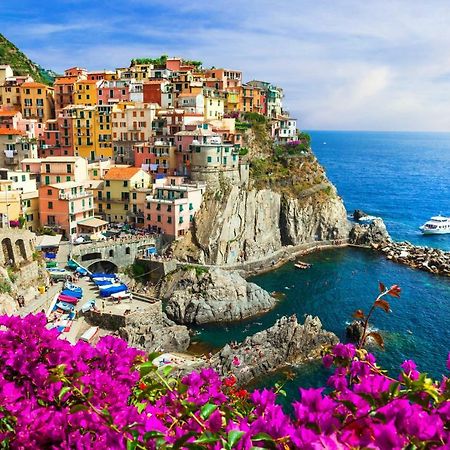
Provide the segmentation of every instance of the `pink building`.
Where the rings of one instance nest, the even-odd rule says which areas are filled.
[[[97,87],[97,101],[98,105],[108,105],[114,103],[122,102],[126,102],[130,101],[129,83],[122,81],[114,81],[102,80]]]
[[[198,183],[194,184],[182,184],[183,177],[169,177],[163,180],[166,184],[162,185],[159,183],[154,184],[154,194],[147,197],[144,214],[145,225],[148,229],[163,233],[176,239],[186,233],[192,225],[196,211],[200,208],[206,185]]]
[[[176,148],[171,141],[158,139],[151,143],[147,142],[145,143],[137,144],[133,147],[135,166],[141,168],[147,172],[150,172],[154,174],[166,174],[173,175],[176,170]]]
[[[60,183],[41,186],[39,190],[39,213],[41,226],[63,232],[68,237],[77,233],[78,223],[94,216],[94,204],[92,191],[85,190],[83,183],[71,182]]]
[[[0,110],[0,128],[13,129],[18,129],[18,124],[22,116],[21,112],[14,109],[10,109],[2,108]]]

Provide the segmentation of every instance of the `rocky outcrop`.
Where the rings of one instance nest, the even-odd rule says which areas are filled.
[[[13,315],[18,313],[18,304],[16,300],[10,295],[6,293],[2,293],[1,295],[0,293],[0,315]]]
[[[119,336],[126,339],[130,346],[140,348],[148,352],[161,351],[185,351],[189,347],[190,341],[189,330],[184,326],[178,325],[168,319],[162,311],[160,303],[157,303],[148,307],[145,311],[127,315],[125,326],[119,329]]]
[[[347,324],[346,331],[346,335],[349,340],[353,342],[358,342],[360,341],[364,331],[364,325],[362,321],[360,320],[355,320],[348,325]]]
[[[189,330],[184,326],[180,326],[169,320],[162,310],[161,302],[148,305],[145,309],[125,315],[117,315],[102,313],[91,311],[85,314],[85,319],[91,324],[116,333],[128,342],[130,346],[137,347],[147,352],[162,351],[185,351],[189,347],[190,341]]]
[[[169,275],[163,283],[160,292],[160,296],[167,301],[165,309],[167,316],[179,324],[201,324],[215,322],[227,322],[241,320],[267,311],[274,307],[277,302],[270,294],[260,287],[253,283],[249,283],[236,272],[228,271],[217,268],[205,269],[192,267],[181,269]]]
[[[211,358],[210,363],[223,377],[232,373],[236,376],[239,385],[246,385],[254,379],[291,365],[297,365],[319,357],[324,347],[335,344],[339,341],[336,335],[323,329],[318,317],[307,316],[303,325],[299,324],[295,315],[290,317],[282,317],[272,327],[248,337],[240,344],[233,346],[227,345],[218,353]]]
[[[413,268],[423,270],[438,275],[442,275],[450,277],[450,252],[446,252],[439,249],[415,246],[408,242],[386,242],[388,243],[377,244],[373,244],[372,248],[379,250],[386,256],[386,258],[395,262],[407,265]]]
[[[369,224],[354,224],[349,234],[349,241],[351,244],[363,246],[372,246],[373,244],[377,244],[390,242],[391,239],[388,233],[385,225],[382,219],[376,218]]]
[[[207,198],[195,220],[194,228],[185,239],[175,244],[174,253],[179,259],[207,264],[232,265],[269,258],[285,246],[305,244],[326,240],[339,240],[348,238],[349,227],[344,206],[331,185],[320,184],[318,188],[306,191],[304,196],[294,197],[268,189],[249,190],[244,186],[234,186],[225,192]]]

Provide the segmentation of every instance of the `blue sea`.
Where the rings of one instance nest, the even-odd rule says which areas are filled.
[[[289,263],[274,271],[255,277],[251,280],[269,291],[281,291],[286,295],[274,310],[260,317],[243,322],[224,326],[212,325],[199,328],[198,340],[216,349],[231,340],[241,341],[247,336],[272,325],[280,316],[294,314],[302,321],[305,314],[318,315],[326,329],[334,332],[345,342],[345,326],[351,319],[352,312],[360,308],[367,311],[377,294],[379,280],[387,285],[398,284],[402,289],[401,298],[391,300],[391,313],[387,314],[378,309],[373,317],[373,326],[379,330],[385,339],[385,351],[372,349],[381,364],[393,374],[405,359],[414,359],[421,370],[438,377],[445,372],[445,363],[450,347],[450,278],[439,277],[390,262],[375,251],[349,248],[323,251],[306,256],[302,259],[312,263],[312,269],[302,271],[296,269]],[[313,151],[326,170],[329,178],[336,186],[349,212],[358,209],[383,218],[392,237],[397,240],[407,240],[419,245],[426,245],[450,250],[450,236],[422,236],[417,228],[432,216],[439,213],[450,215],[450,134],[435,133],[349,132],[311,131]],[[317,362],[298,368],[293,379],[287,382],[286,387],[289,397],[296,398],[298,386],[319,386],[324,384],[329,373]],[[282,373],[263,380],[262,385],[268,386],[283,379]]]

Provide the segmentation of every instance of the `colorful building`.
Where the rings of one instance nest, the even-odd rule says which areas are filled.
[[[195,214],[198,210],[202,202],[203,194],[206,188],[205,184],[198,183],[194,184],[183,184],[183,177],[168,177],[165,181],[164,185],[158,184],[154,186],[154,191],[152,195],[147,196],[144,214],[146,228],[167,235],[176,239],[184,235],[193,224]]]
[[[79,79],[74,83],[73,102],[74,105],[93,106],[97,104],[97,87],[100,82],[84,79]]]
[[[40,160],[40,179],[41,185],[58,184],[58,183],[69,182],[84,183],[88,178],[88,163],[86,159],[79,157],[71,156],[67,157],[61,156],[57,156],[53,157],[48,157]],[[25,168],[22,161],[22,170],[27,171],[32,171],[30,164],[25,159]],[[35,166],[32,167],[35,171]]]
[[[139,189],[146,189],[150,187],[151,178],[149,174],[138,168],[134,167],[112,167],[104,177],[104,184],[102,193],[98,200],[98,208],[99,212],[104,218],[110,222],[127,222],[131,210],[130,206],[133,191]]]
[[[114,104],[120,102],[126,102],[130,101],[129,83],[124,81],[118,80],[101,80],[97,85],[97,101],[98,105],[109,105]]]
[[[37,158],[37,146],[35,141],[28,138],[25,132],[19,130],[13,129],[0,128],[0,168],[7,168],[11,170],[19,169],[21,160],[25,158]]]
[[[40,187],[39,192],[39,209],[41,226],[45,228],[50,228],[62,233],[69,237],[78,233],[77,227],[79,222],[89,218],[94,217],[94,204],[92,191],[85,190],[84,183],[80,183],[73,181],[46,185]]]
[[[35,119],[41,123],[46,121],[55,117],[55,111],[53,95],[54,89],[44,84],[35,82],[26,82],[20,85],[21,108],[22,114],[25,119]]]

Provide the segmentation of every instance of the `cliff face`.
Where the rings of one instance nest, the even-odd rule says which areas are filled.
[[[208,264],[234,264],[258,260],[270,256],[287,245],[296,245],[310,243],[317,241],[348,238],[349,228],[345,209],[341,200],[335,193],[334,187],[327,183],[320,183],[315,187],[309,188],[300,196],[294,197],[286,193],[281,193],[271,189],[250,189],[246,186],[233,186],[227,192],[207,198],[196,218],[193,232],[182,241],[176,244],[175,251],[179,258],[186,254],[190,260]]]

